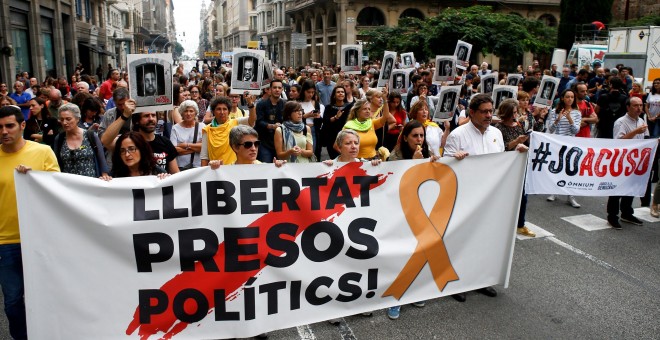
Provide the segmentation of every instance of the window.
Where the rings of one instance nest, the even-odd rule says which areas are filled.
[[[78,17],[82,17],[82,0],[76,0],[76,16]]]
[[[11,31],[12,41],[15,53],[15,58],[16,66],[15,73],[26,71],[32,74],[30,54],[30,41],[29,36],[27,14],[23,12],[11,11],[10,15]]]
[[[41,18],[42,34],[44,48],[44,57],[46,72],[48,74],[57,74],[55,64],[53,37],[52,19],[44,17]]]

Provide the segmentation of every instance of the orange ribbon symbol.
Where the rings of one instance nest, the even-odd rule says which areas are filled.
[[[441,292],[448,282],[458,280],[458,276],[451,264],[443,239],[456,199],[457,189],[457,180],[456,175],[450,167],[440,163],[430,162],[417,165],[406,171],[400,182],[400,201],[407,221],[418,243],[412,255],[397,277],[384,293],[383,297],[392,296],[399,300],[418,275],[424,266],[428,262],[434,281]],[[430,215],[426,216],[418,194],[419,187],[428,180],[434,180],[440,184],[440,194],[434,205]]]

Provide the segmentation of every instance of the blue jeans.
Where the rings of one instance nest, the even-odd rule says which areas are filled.
[[[27,339],[26,315],[24,297],[24,283],[22,261],[21,244],[7,244],[5,245],[0,245],[0,283],[4,298],[4,308],[9,324],[9,329],[11,336],[15,339]]]

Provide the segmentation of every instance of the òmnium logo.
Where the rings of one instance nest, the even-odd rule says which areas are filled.
[[[562,187],[564,187],[566,184],[567,183],[563,180],[561,180],[557,182],[557,186]]]

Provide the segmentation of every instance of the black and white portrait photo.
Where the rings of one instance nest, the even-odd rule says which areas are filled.
[[[362,49],[360,45],[342,45],[341,54],[341,70],[349,74],[359,74],[361,71]]]
[[[378,79],[377,88],[381,88],[387,85],[391,76],[394,66],[396,58],[397,53],[390,51],[385,51],[384,53],[382,65],[380,75]]]
[[[442,85],[443,82],[452,82],[455,77],[455,73],[456,58],[453,56],[436,56],[435,61],[436,68],[434,73],[432,83],[438,85]]]
[[[240,74],[239,72],[239,77],[240,81],[253,82],[257,81],[258,59],[254,57],[245,56],[238,59],[239,68]]]
[[[501,85],[495,85],[492,95],[493,103],[495,110],[496,115],[499,107],[503,100],[510,99],[517,99],[518,90],[517,86]]]
[[[456,68],[460,69],[465,70],[469,64],[469,60],[472,48],[472,44],[459,40],[458,39],[454,54],[456,58]]]
[[[264,65],[265,61],[265,51],[261,50],[235,48],[233,51],[233,60],[231,76],[231,89],[239,93],[247,91],[251,94],[259,95],[266,72]]]
[[[381,74],[381,78],[386,80],[390,77],[393,66],[394,59],[392,58],[388,58],[384,61],[383,70]]]
[[[443,122],[449,120],[454,116],[454,112],[458,103],[458,98],[460,97],[461,85],[452,85],[450,86],[442,86],[438,95],[438,105],[436,105],[432,118],[433,122]]]
[[[557,88],[559,84],[560,78],[557,78],[550,75],[544,75],[541,80],[540,89],[535,100],[534,105],[540,107],[545,107],[549,108],[552,107],[553,101],[555,94]]]
[[[408,70],[400,69],[393,69],[389,83],[390,93],[407,93],[409,80]]]
[[[448,112],[452,111],[453,105],[456,97],[456,93],[454,92],[447,92],[449,93],[445,93],[442,99],[441,108],[442,112]]]
[[[402,68],[414,68],[415,66],[415,62],[414,53],[412,52],[402,53],[401,56]]]
[[[548,82],[546,82],[543,87],[540,94],[540,98],[541,98],[549,100],[552,96],[554,92],[555,87],[554,83]]]
[[[480,85],[481,89],[481,93],[487,94],[491,94],[493,91],[494,87],[497,83],[498,77],[498,73],[496,72],[492,72],[488,74],[487,75],[481,76],[481,81]]]
[[[518,86],[519,83],[522,82],[523,76],[520,74],[508,74],[507,77],[506,85],[514,86]]]
[[[172,91],[173,88],[172,79],[173,62],[171,54],[128,54],[127,58],[129,81],[129,91],[131,96],[136,102],[136,112],[157,111],[165,110],[173,108]]]
[[[353,49],[349,49],[345,51],[346,65],[349,66],[357,66],[358,61],[358,57],[357,50]]]
[[[405,75],[401,74],[397,74],[394,79],[393,86],[394,89],[398,89],[399,90],[404,89],[404,81]]]
[[[152,63],[144,64],[136,68],[137,86],[137,93],[139,97],[143,97],[161,95],[165,95],[164,74],[164,69],[162,65]]]

